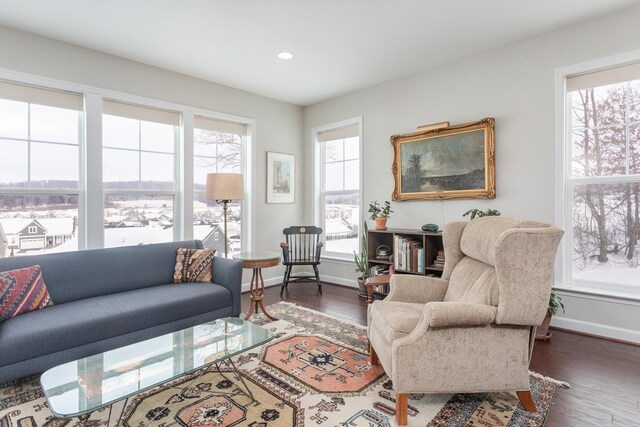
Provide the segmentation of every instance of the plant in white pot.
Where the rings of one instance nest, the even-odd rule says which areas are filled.
[[[366,221],[364,221],[363,230],[363,234],[361,242],[360,255],[354,250],[354,259],[356,266],[357,280],[359,289],[358,292],[358,296],[362,298],[367,298],[367,293],[365,285],[365,282],[368,277],[368,273],[369,271],[367,267],[368,259],[367,240],[368,230],[368,226]]]
[[[541,325],[537,328],[536,333],[536,340],[540,340],[545,341],[551,338],[551,334],[549,330],[550,323],[553,315],[557,314],[561,309],[564,314],[565,308],[560,297],[553,289],[550,294],[550,297],[547,314]]]
[[[386,224],[389,217],[392,212],[390,201],[385,201],[382,206],[376,201],[372,201],[374,202],[370,202],[368,212],[371,213],[370,219],[375,220],[376,226],[376,230],[386,230],[387,226]]]

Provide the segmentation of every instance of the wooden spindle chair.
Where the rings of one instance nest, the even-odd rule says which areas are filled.
[[[322,228],[311,226],[294,226],[283,229],[283,233],[285,237],[285,242],[280,243],[283,253],[283,265],[285,265],[285,271],[280,296],[282,297],[284,290],[288,288],[288,284],[306,281],[311,281],[315,278],[318,288],[319,295],[322,295],[322,291],[319,274],[318,266],[320,263],[321,250],[324,244],[319,240],[323,231]],[[292,277],[291,271],[294,266],[312,266],[315,275],[296,275]]]

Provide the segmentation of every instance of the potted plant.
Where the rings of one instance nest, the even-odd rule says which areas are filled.
[[[385,201],[382,206],[376,201],[374,201],[369,204],[368,212],[371,213],[370,219],[375,220],[376,224],[376,230],[384,230],[387,228],[386,224],[392,210],[389,201]]]
[[[367,265],[368,259],[367,240],[368,230],[368,226],[366,221],[364,221],[363,234],[361,243],[360,254],[354,251],[354,261],[355,259],[358,287],[358,296],[361,298],[367,298],[367,293],[365,285],[365,282],[368,277],[368,270]]]
[[[564,314],[565,309],[560,296],[553,290],[551,290],[547,314],[541,325],[537,328],[536,333],[536,340],[541,340],[545,341],[552,337],[549,331],[550,323],[553,315],[557,314],[561,309]]]
[[[463,214],[463,217],[470,215],[470,219],[472,220],[476,217],[493,216],[500,216],[501,214],[498,210],[489,208],[485,211],[483,211],[479,209],[471,209]]]

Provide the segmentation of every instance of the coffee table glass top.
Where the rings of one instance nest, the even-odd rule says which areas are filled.
[[[51,410],[57,417],[72,417],[91,412],[104,406],[180,376],[223,360],[270,341],[274,336],[271,331],[238,318],[225,318],[154,338],[54,367],[42,374],[40,381]]]
[[[252,251],[248,252],[242,252],[232,257],[235,259],[246,261],[259,261],[277,259],[281,257],[280,253],[273,251]]]

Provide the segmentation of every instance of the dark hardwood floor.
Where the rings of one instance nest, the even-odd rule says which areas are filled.
[[[542,374],[571,384],[571,389],[559,389],[555,402],[545,426],[553,427],[584,426],[640,426],[640,347],[552,329],[553,337],[548,343],[538,342],[534,349],[531,369]],[[283,300],[362,324],[366,324],[366,301],[357,297],[355,289],[329,284],[323,284],[323,295],[319,296],[315,285],[308,283],[290,284],[288,296],[284,295]],[[274,286],[265,290],[265,305],[280,301],[280,286]],[[243,294],[243,313],[248,309],[249,295]]]

